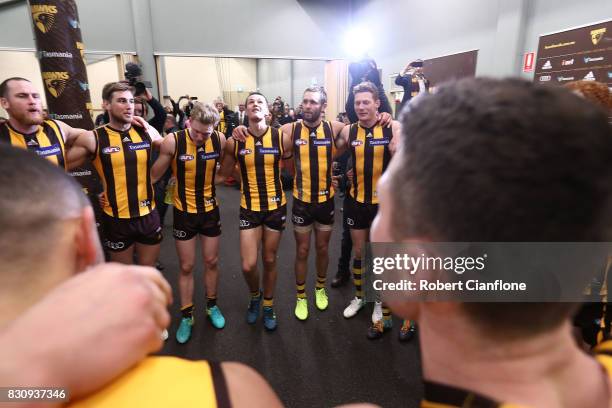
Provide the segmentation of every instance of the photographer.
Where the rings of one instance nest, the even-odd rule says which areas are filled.
[[[430,83],[423,74],[423,61],[419,59],[408,64],[400,74],[395,78],[395,84],[403,87],[404,91],[403,97],[400,105],[397,112],[401,112],[402,108],[413,98],[421,94],[425,94],[429,92]]]
[[[377,66],[373,59],[365,58],[363,60],[349,64],[349,71],[351,79],[349,90],[351,90],[360,83],[366,81],[372,82],[378,88],[378,98],[380,101],[379,113],[386,112],[392,115],[392,110],[382,84]],[[354,94],[350,91],[345,105],[346,113],[351,123],[356,123],[358,120],[354,106]]]

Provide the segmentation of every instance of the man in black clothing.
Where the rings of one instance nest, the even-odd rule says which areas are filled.
[[[423,60],[416,60],[407,65],[401,73],[395,78],[395,84],[403,87],[404,91],[403,97],[400,105],[397,112],[401,112],[402,108],[414,97],[420,94],[428,93],[430,85],[430,83],[423,74]]]
[[[379,112],[386,112],[392,115],[392,111],[387,97],[384,91],[383,85],[380,78],[380,74],[374,60],[366,58],[358,62],[351,63],[349,66],[349,71],[351,79],[348,98],[345,105],[346,113],[351,123],[356,123],[358,120],[354,106],[354,97],[352,90],[355,86],[362,82],[367,81],[372,82],[378,89],[378,95],[380,102]]]

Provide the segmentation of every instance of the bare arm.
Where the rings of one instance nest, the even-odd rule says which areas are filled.
[[[397,150],[399,144],[401,139],[401,124],[397,121],[393,121],[392,124],[392,133],[393,135],[389,145],[389,148],[391,155],[394,155]]]
[[[89,156],[95,154],[96,146],[95,137],[93,131],[86,130],[78,128],[74,128],[61,121],[56,121],[58,124],[63,134],[66,148],[66,156],[67,168],[70,169],[81,166]]]
[[[232,363],[222,363],[221,366],[227,383],[227,387],[231,405],[238,408],[242,407],[257,408],[274,408],[283,406],[279,399],[271,387],[263,377],[253,369],[243,364],[231,362]]]
[[[224,181],[227,177],[231,175],[236,162],[234,155],[234,148],[236,143],[233,138],[226,139],[225,145],[223,151],[224,152],[223,157],[220,168],[215,179],[215,183],[220,183]]]
[[[174,133],[173,133],[166,136],[161,143],[160,152],[159,156],[153,165],[151,169],[151,178],[153,184],[157,182],[164,174],[170,165],[173,157],[175,153],[176,146]]]
[[[346,125],[343,123],[336,121],[331,121],[332,127],[334,143],[336,148],[336,157],[340,156],[345,152],[347,148],[347,144],[341,135],[342,132]]]
[[[285,127],[288,125],[283,125],[280,130],[281,132],[281,137],[283,148],[284,153],[282,159],[290,159],[293,155],[293,147],[291,131],[291,126],[288,128]]]
[[[151,137],[152,143],[152,147],[155,149],[159,149],[161,146],[164,139],[156,129],[145,121],[144,124],[145,129],[150,137]]]
[[[219,132],[220,144],[220,154],[219,161],[222,162],[225,155],[225,147],[227,139],[223,133]]]

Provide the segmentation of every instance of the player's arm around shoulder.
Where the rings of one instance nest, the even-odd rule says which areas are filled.
[[[151,169],[151,174],[152,182],[155,183],[161,178],[166,171],[170,165],[173,157],[176,151],[176,140],[175,135],[176,134],[172,133],[165,136],[162,140],[160,144],[160,153],[157,159],[154,163]]]
[[[283,148],[283,159],[290,159],[293,155],[292,131],[292,125],[293,124],[289,123],[282,126],[279,130],[281,133],[281,137]]]

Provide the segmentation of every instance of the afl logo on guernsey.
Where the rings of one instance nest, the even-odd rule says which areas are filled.
[[[141,142],[139,143],[133,143],[128,145],[129,150],[132,151],[142,150],[150,148],[150,143],[146,142]]]
[[[303,139],[299,139],[295,141],[295,145],[298,146],[306,145],[309,143],[305,140]]]
[[[179,160],[184,162],[189,161],[190,161],[194,160],[194,156],[186,154],[184,154],[179,156]]]
[[[239,151],[239,155],[243,155],[242,156],[251,154],[252,152],[252,150],[250,149],[242,149]]]
[[[351,142],[351,146],[356,147],[363,145],[363,142],[360,140],[353,140],[355,141]]]
[[[106,154],[110,154],[120,152],[121,150],[121,148],[116,146],[110,146],[103,149],[102,148],[102,153]]]

